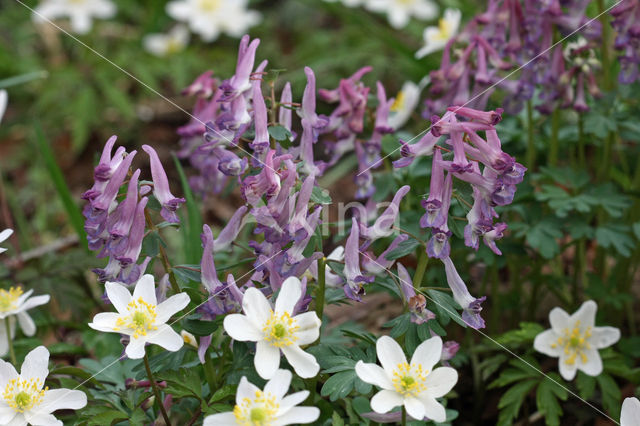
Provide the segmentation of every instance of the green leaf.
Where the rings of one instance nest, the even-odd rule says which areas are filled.
[[[399,243],[397,247],[386,254],[385,257],[388,260],[395,260],[403,257],[414,252],[416,248],[420,245],[419,241],[411,237],[408,238],[408,239]]]
[[[579,371],[577,376],[576,383],[579,393],[581,398],[589,400],[593,395],[595,391],[596,383],[596,379],[592,376],[590,376],[580,371]]]
[[[314,186],[312,190],[311,197],[311,201],[319,204],[323,204],[327,205],[333,203],[328,190],[315,186]]]
[[[236,394],[237,389],[237,385],[228,384],[216,390],[213,394],[209,400],[208,404],[214,403]]]
[[[66,213],[71,224],[80,239],[80,245],[88,250],[86,235],[84,229],[84,220],[80,209],[76,203],[71,191],[65,181],[64,176],[46,139],[40,126],[37,123],[35,127],[36,133],[36,141],[38,150],[41,154],[45,163],[46,168],[51,179],[61,200]]]
[[[536,385],[539,381],[532,379],[524,381],[521,381],[510,388],[504,393],[499,402],[498,407],[500,411],[498,422],[498,426],[510,425],[517,416],[521,406],[527,395]]]
[[[451,295],[448,294],[441,291],[431,289],[426,291],[434,305],[438,318],[441,322],[443,318],[448,318],[452,319],[460,325],[466,328],[467,326],[460,315],[457,310],[462,308],[454,301]]]
[[[146,237],[143,239],[142,246],[142,252],[147,256],[152,257],[156,257],[159,253],[160,241],[160,237],[156,230],[148,233]]]
[[[196,202],[183,169],[177,157],[173,155],[175,165],[179,175],[186,203],[188,221],[183,227],[184,246],[186,251],[187,263],[199,263],[202,256],[202,247],[200,239],[200,235],[203,227],[202,218],[199,207]]]
[[[128,414],[121,411],[115,410],[107,410],[96,414],[92,414],[90,418],[86,419],[88,420],[87,426],[98,426],[111,425],[117,421],[121,421],[125,420],[129,418]]]
[[[566,389],[553,382],[553,381],[545,377],[542,380],[536,391],[536,401],[538,409],[545,414],[545,421],[548,426],[556,426],[560,425],[560,417],[563,413],[560,405],[558,399],[566,401],[568,397],[568,393]],[[559,376],[552,372],[549,376],[561,383]]]
[[[498,337],[496,340],[503,345],[524,344],[531,344],[537,335],[544,331],[544,329],[539,323],[522,322],[519,324],[520,328],[516,330],[511,330]]]
[[[321,396],[328,396],[332,402],[345,397],[352,391],[357,378],[354,370],[350,371],[345,371],[332,375],[324,384],[321,390]]]
[[[617,418],[620,412],[621,406],[621,392],[615,380],[607,373],[602,373],[595,378],[602,393],[602,404],[605,409],[612,417]]]
[[[269,126],[268,131],[269,135],[277,141],[280,142],[285,141],[289,141],[292,139],[292,135],[290,131],[281,125],[277,125],[273,126]]]
[[[557,221],[550,219],[543,219],[542,221],[529,228],[526,233],[526,242],[532,247],[538,250],[541,256],[549,260],[559,253],[559,246],[556,240],[563,236],[560,226]]]
[[[634,241],[629,234],[631,230],[629,226],[618,223],[608,223],[597,228],[595,233],[596,239],[601,246],[605,248],[614,248],[621,255],[628,258],[631,254],[631,251],[636,245]]]
[[[208,321],[192,319],[185,319],[182,324],[183,328],[187,331],[197,336],[208,336],[215,332],[220,326],[220,321]]]

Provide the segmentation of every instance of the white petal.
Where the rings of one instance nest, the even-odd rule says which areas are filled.
[[[31,289],[22,294],[18,299],[16,303],[17,304],[20,308],[31,295],[34,291],[35,290]]]
[[[434,370],[426,377],[425,384],[427,388],[426,392],[432,397],[437,398],[444,396],[454,387],[458,379],[458,374],[455,369],[448,367],[439,367]]]
[[[26,411],[22,414],[24,414],[25,419],[29,424],[39,426],[63,426],[63,423],[57,419],[53,414],[36,411]]]
[[[289,277],[283,282],[275,304],[275,313],[279,315],[286,312],[290,314],[292,313],[296,304],[301,296],[301,283],[299,279],[295,277]]]
[[[289,389],[292,377],[292,373],[287,370],[279,369],[273,376],[266,384],[264,388],[264,393],[270,393],[275,396],[277,400],[281,400]]]
[[[271,306],[262,292],[254,287],[246,289],[242,303],[244,312],[249,318],[253,322],[262,326],[268,320],[272,312]]]
[[[596,302],[590,300],[584,302],[578,310],[571,316],[571,320],[572,326],[575,322],[580,321],[580,328],[583,330],[589,327],[593,327],[595,324],[595,319],[597,308]]]
[[[256,350],[256,354],[254,358],[254,365],[259,375],[264,379],[270,379],[276,372],[280,363],[280,350],[264,340],[257,341]]]
[[[299,330],[295,334],[298,340],[295,342],[299,345],[302,346],[310,344],[316,341],[319,337],[321,322],[315,312],[306,312],[295,317]]]
[[[612,345],[617,342],[620,338],[620,329],[613,327],[594,327],[592,331],[591,337],[589,339],[589,343],[597,349],[605,348]]]
[[[132,299],[137,300],[141,297],[144,301],[153,305],[157,305],[157,300],[155,290],[155,283],[153,275],[145,274],[138,281],[135,286]],[[165,302],[169,301],[168,298]]]
[[[7,336],[6,332],[6,328],[4,324],[4,319],[0,323],[0,356],[3,356],[7,354],[9,350]],[[10,316],[9,318],[11,337],[12,341],[15,336],[15,320],[14,316]]]
[[[50,413],[60,409],[72,409],[76,410],[85,407],[87,404],[87,397],[85,393],[78,390],[62,389],[46,390],[41,403],[37,408],[39,412],[43,412]]]
[[[320,414],[320,410],[316,407],[294,407],[289,410],[283,415],[278,417],[273,423],[274,426],[279,426],[295,424],[306,424],[314,422],[318,419]]]
[[[0,389],[4,390],[5,386],[9,381],[18,377],[18,374],[12,364],[3,360],[0,360]]]
[[[84,11],[79,11],[75,12],[71,12],[70,17],[72,30],[76,33],[81,34],[85,34],[89,32],[91,28],[92,23],[91,16]]]
[[[299,404],[306,400],[309,394],[309,391],[305,390],[287,396],[280,400],[280,407],[279,412],[283,413],[290,409],[290,408]]]
[[[88,324],[91,328],[99,331],[108,332],[113,332],[116,326],[116,322],[120,315],[114,312],[103,312],[95,315],[92,322]]]
[[[388,18],[389,22],[393,28],[398,29],[402,28],[408,24],[409,20],[409,16],[406,10],[397,7],[393,7],[388,12]]]
[[[28,299],[16,310],[21,311],[25,311],[33,308],[34,307],[42,305],[48,303],[50,299],[50,295],[40,295]]]
[[[0,120],[1,120],[6,108],[7,102],[7,92],[4,90],[0,90]],[[5,241],[6,240],[13,234],[13,230],[8,228],[0,232],[0,243]]]
[[[417,347],[411,359],[410,365],[421,364],[424,370],[428,371],[432,370],[434,366],[440,359],[442,352],[442,347],[443,345],[442,340],[438,335],[424,341]]]
[[[49,372],[48,368],[49,352],[44,346],[39,346],[30,352],[29,352],[25,358],[21,367],[20,377],[27,380],[32,378],[34,379],[41,380],[43,385]]]
[[[441,404],[434,398],[430,396],[423,392],[419,397],[420,400],[423,405],[425,412],[425,416],[437,422],[444,422],[446,419],[446,412],[444,406]]]
[[[116,6],[110,1],[99,1],[93,5],[93,15],[99,18],[105,19],[110,18],[114,16],[117,10]]]
[[[130,292],[122,284],[114,282],[106,282],[105,287],[107,295],[110,301],[118,312],[123,313],[127,313],[127,306],[130,302],[132,298]]]
[[[575,361],[578,362],[578,368],[588,375],[593,376],[597,376],[602,373],[603,367],[602,361],[600,355],[596,349],[591,349],[583,351],[586,358],[586,362],[582,364],[582,359],[578,356]]]
[[[399,344],[392,338],[388,336],[382,336],[377,340],[376,345],[377,356],[383,368],[390,374],[396,369],[399,364],[406,363],[406,357]]]
[[[232,339],[239,341],[252,341],[256,342],[264,338],[261,330],[246,316],[241,314],[229,314],[224,318],[223,325],[226,332]]]
[[[23,332],[27,336],[32,336],[35,334],[36,328],[35,324],[31,317],[30,317],[28,313],[24,312],[19,312],[17,315],[18,322]]]
[[[622,406],[620,421],[621,426],[636,426],[640,425],[640,401],[636,398],[629,397],[624,399]]]
[[[553,329],[548,329],[537,335],[534,340],[534,349],[537,351],[552,357],[559,357],[563,349],[558,346],[552,348],[552,345],[556,344],[559,336],[557,332]]]
[[[220,413],[208,416],[204,418],[203,426],[236,426],[237,424],[235,416],[232,412],[223,412],[225,413]]]
[[[158,305],[156,309],[157,316],[156,319],[156,324],[160,323],[164,323],[168,321],[174,314],[184,309],[189,303],[190,299],[187,293],[180,293],[170,297],[163,302]],[[155,289],[154,291],[154,298],[155,296]]]
[[[406,397],[404,400],[404,406],[408,414],[415,419],[422,419],[425,417],[425,413],[426,409],[425,406],[421,400],[415,397]]]
[[[297,375],[303,378],[308,378],[315,377],[318,373],[320,367],[314,356],[304,351],[298,345],[290,345],[292,346],[283,347],[282,351],[288,362],[294,369]]]
[[[236,404],[241,405],[245,399],[253,400],[257,392],[261,390],[256,386],[247,380],[247,378],[243,376],[240,381],[237,391],[236,396]]]
[[[176,20],[185,21],[189,19],[191,15],[191,7],[186,2],[182,1],[174,1],[166,4],[166,11],[169,16]]]
[[[17,413],[13,420],[2,426],[25,426],[28,424],[23,414],[21,413]]]
[[[388,390],[382,390],[373,396],[370,402],[371,407],[375,412],[380,413],[386,413],[398,406],[403,405],[404,399],[401,395],[394,391]]]
[[[146,340],[142,338],[135,339],[132,335],[130,341],[125,350],[126,355],[131,359],[140,359],[144,357],[145,353],[145,346]]]
[[[393,389],[393,384],[383,368],[373,363],[365,363],[361,360],[356,363],[355,368],[356,373],[361,380],[365,382],[376,386],[383,389]]]
[[[570,381],[575,377],[577,370],[577,364],[566,364],[564,355],[561,355],[559,361],[559,371],[561,375],[565,380]]]
[[[154,331],[149,333],[146,340],[149,343],[158,345],[169,351],[174,352],[179,350],[184,344],[184,339],[167,324],[158,325],[158,329]]]
[[[10,423],[16,416],[16,411],[12,408],[5,404],[1,406],[0,407],[0,424],[5,425]],[[3,384],[3,388],[4,390],[4,386]]]
[[[568,327],[569,321],[569,316],[562,308],[556,307],[551,310],[549,314],[549,318],[552,329],[558,333],[561,333],[564,328]]]

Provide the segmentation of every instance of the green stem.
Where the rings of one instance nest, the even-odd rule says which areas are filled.
[[[584,134],[583,125],[583,115],[579,113],[578,118],[578,164],[580,169],[584,170],[586,166],[586,158]]]
[[[205,362],[203,366],[206,380],[209,386],[211,394],[215,393],[216,387],[216,377],[215,368],[212,362],[212,359],[210,355],[209,350],[205,355]]]
[[[163,403],[160,392],[158,388],[150,368],[148,358],[146,351],[143,359],[148,378],[151,384],[155,397],[157,403],[158,403],[159,407],[166,425],[171,426],[170,420]]]
[[[417,266],[416,271],[413,278],[413,285],[415,289],[420,289],[429,260],[426,251],[421,248],[419,248],[420,253]]]
[[[178,284],[167,255],[161,241],[159,243],[159,252],[161,261],[166,273],[169,275],[169,279],[173,292],[177,294],[181,292],[180,288]],[[159,234],[158,229],[153,222],[150,217],[147,211],[145,209],[145,217],[147,224],[152,232],[155,232]]]
[[[536,152],[534,136],[533,109],[532,101],[530,99],[527,103],[527,123],[528,131],[527,148],[526,157],[528,170],[532,171],[535,168]]]
[[[318,275],[316,295],[316,304],[315,308],[318,318],[322,321],[324,307],[325,301],[325,292],[326,280],[325,276],[326,268],[326,258],[322,256],[317,262]]]
[[[6,333],[8,344],[10,356],[11,361],[14,366],[17,366],[16,358],[12,340],[11,335],[10,318],[8,315],[4,320],[6,331]]]
[[[608,20],[608,13],[605,13],[605,7],[604,0],[597,0],[597,5],[600,16],[600,21],[602,25],[602,33],[601,54],[603,78],[603,86],[605,90],[609,90],[612,88],[611,81],[610,51],[611,29]]]
[[[406,426],[407,422],[407,415],[405,407],[403,405],[402,410],[402,417],[401,422],[402,426]]]
[[[560,109],[555,109],[552,114],[552,126],[550,143],[549,150],[549,155],[548,162],[551,167],[555,167],[557,165],[558,157],[558,134],[560,123]]]

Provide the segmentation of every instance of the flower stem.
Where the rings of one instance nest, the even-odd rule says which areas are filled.
[[[527,124],[528,132],[527,147],[526,158],[527,162],[527,166],[529,170],[533,170],[535,166],[536,152],[534,136],[533,111],[532,101],[530,99],[527,103]]]
[[[317,265],[318,275],[316,295],[316,303],[315,310],[318,317],[322,322],[322,320],[325,301],[325,296],[326,278],[325,274],[326,270],[326,259],[327,258],[323,257],[317,260]]]
[[[551,167],[555,167],[557,165],[558,157],[558,134],[560,123],[560,109],[555,109],[552,113],[552,123],[551,136],[549,150],[548,158],[548,162]]]
[[[159,406],[164,420],[167,426],[171,426],[171,422],[164,406],[162,402],[161,395],[151,371],[146,351],[143,359],[148,378],[154,391],[155,399]]]
[[[419,248],[420,253],[417,266],[416,271],[413,278],[413,285],[415,289],[420,289],[429,260],[426,251]]]
[[[159,243],[159,250],[160,258],[166,273],[169,275],[169,279],[173,292],[177,294],[181,292],[181,291],[174,274],[170,263],[164,247],[161,241]],[[145,217],[147,224],[152,232],[155,232],[159,234],[158,229],[153,222],[150,217],[147,211],[145,209]]]
[[[402,415],[401,422],[402,426],[406,426],[407,422],[407,415],[405,407],[403,405],[402,410]]]
[[[214,394],[216,387],[216,377],[215,368],[212,362],[212,359],[210,355],[209,350],[205,355],[205,362],[203,366],[206,380],[209,385],[211,394]]]
[[[15,366],[17,365],[15,353],[11,336],[10,318],[8,315],[4,320],[6,330],[6,334],[8,343],[9,350],[11,362]]]

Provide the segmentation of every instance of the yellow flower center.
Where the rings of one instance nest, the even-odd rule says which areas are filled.
[[[22,289],[18,287],[11,287],[8,291],[0,288],[0,312],[7,312],[18,308],[17,301],[23,293]]]
[[[438,25],[439,31],[436,36],[435,38],[438,40],[448,40],[451,36],[451,34],[452,26],[450,22],[443,18],[441,18]]]
[[[199,6],[203,11],[208,12],[212,12],[216,10],[220,7],[220,0],[200,0],[199,2]]]
[[[587,338],[591,337],[591,327],[586,328],[583,332],[580,328],[580,323],[578,320],[572,329],[566,328],[564,329],[562,334],[555,343],[551,344],[552,348],[562,347],[567,357],[564,362],[569,365],[574,365],[579,356],[582,363],[586,363],[589,360],[584,351],[591,348]]]
[[[137,300],[133,300],[127,305],[128,314],[117,319],[115,329],[116,331],[122,328],[133,330],[133,337],[137,338],[141,336],[146,336],[148,331],[157,330],[157,326],[154,325],[157,315],[155,306],[146,302],[140,296]]]
[[[269,426],[276,418],[277,413],[279,409],[279,404],[275,403],[276,397],[270,394],[265,394],[261,391],[256,391],[254,399],[244,398],[241,404],[235,406],[233,412],[238,425],[247,426]]]
[[[292,345],[297,340],[297,336],[295,334],[299,329],[297,322],[287,311],[278,316],[272,312],[270,317],[263,327],[263,332],[265,335],[265,339],[273,346],[280,348]]]
[[[31,409],[41,403],[45,392],[48,388],[41,389],[43,384],[41,380],[32,378],[28,380],[22,379],[18,377],[18,378],[10,380],[5,387],[2,397],[5,401],[15,412],[22,413]]]
[[[403,91],[399,91],[393,103],[390,108],[390,111],[397,112],[402,109],[405,102],[405,95]]]
[[[424,371],[421,364],[411,365],[405,362],[405,363],[398,364],[393,373],[393,385],[396,391],[397,392],[404,396],[416,396],[425,390],[426,390],[426,385],[424,384],[428,371]]]

